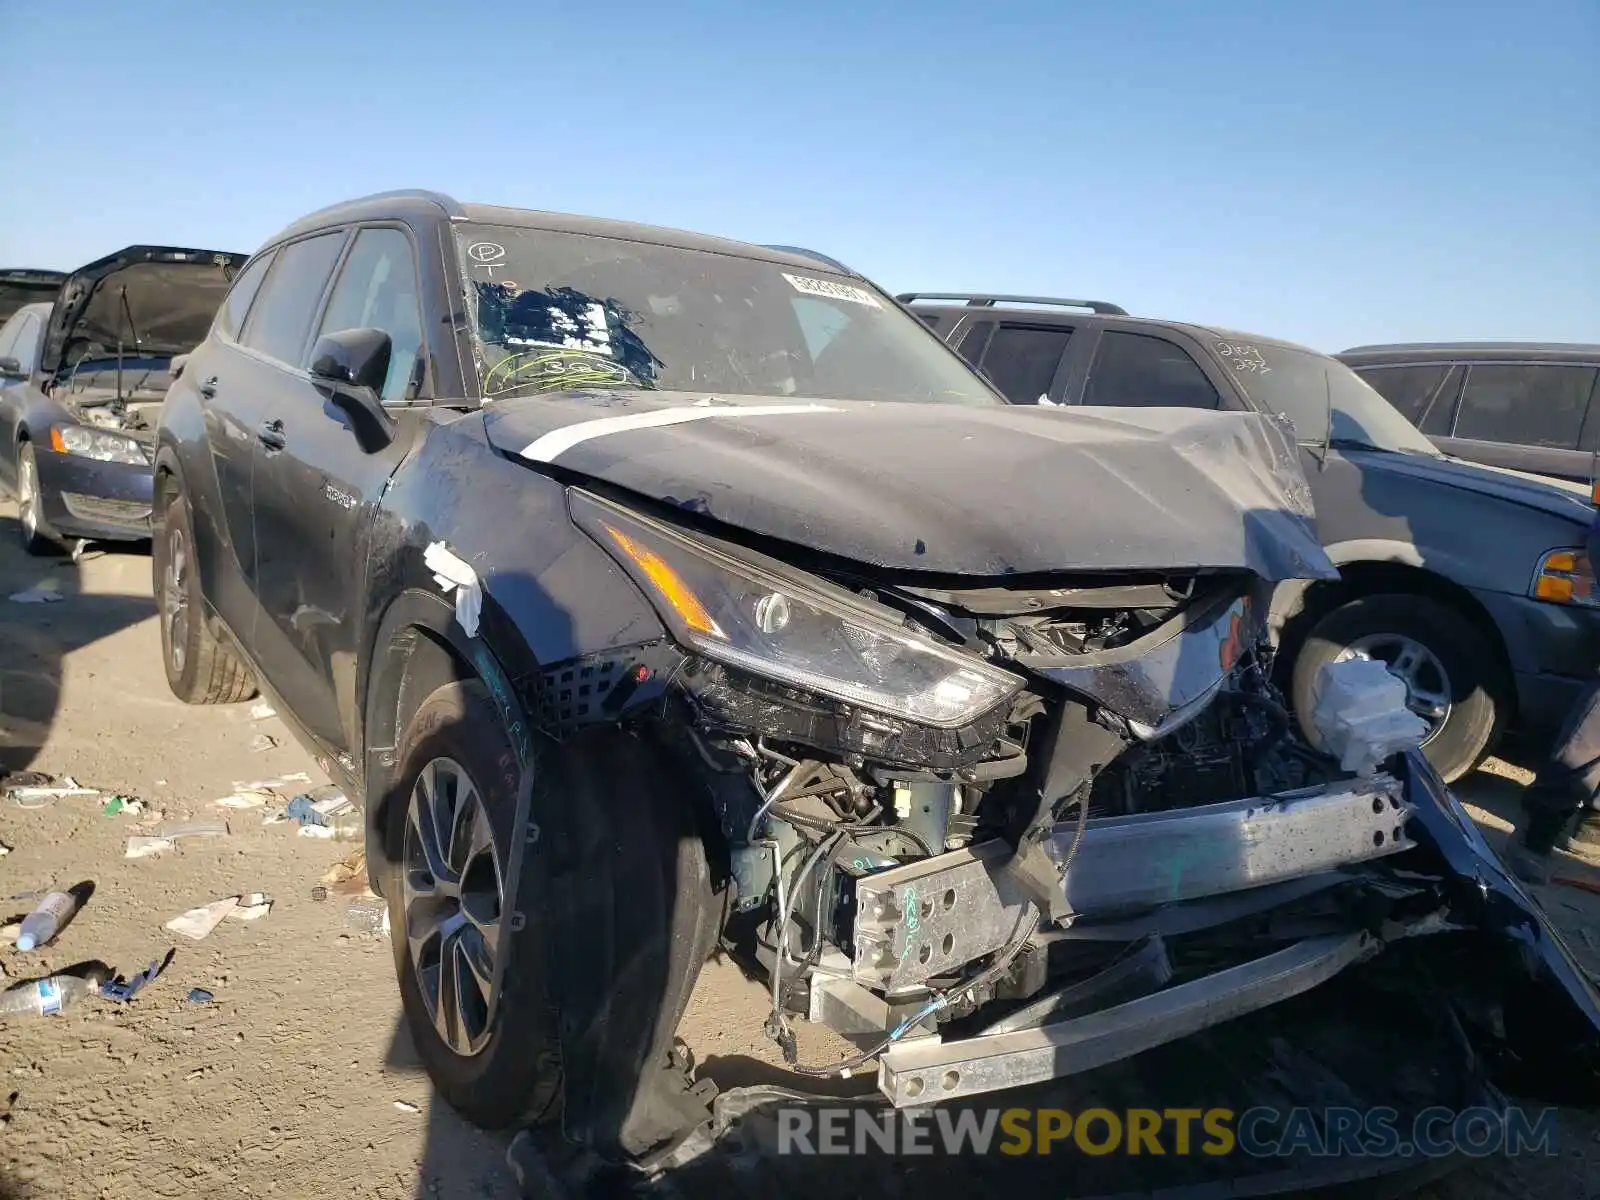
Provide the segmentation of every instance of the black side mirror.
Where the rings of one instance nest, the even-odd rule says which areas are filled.
[[[392,346],[389,334],[377,329],[365,328],[340,331],[320,337],[313,350],[310,373],[318,388],[350,418],[357,438],[364,451],[373,453],[389,445],[394,436],[394,422],[382,405],[380,394],[388,373]]]
[[[22,368],[20,361],[14,357],[0,357],[0,378],[17,380],[26,378],[26,373]]]

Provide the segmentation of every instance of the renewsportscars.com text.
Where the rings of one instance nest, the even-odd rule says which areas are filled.
[[[1226,1108],[1090,1108],[1078,1111],[1050,1108],[884,1110],[880,1109],[806,1107],[777,1109],[778,1153],[798,1155],[1047,1155],[1051,1154],[1215,1156],[1420,1157],[1555,1154],[1555,1109],[1429,1108],[1405,1119],[1393,1108],[1253,1108],[1239,1112]]]

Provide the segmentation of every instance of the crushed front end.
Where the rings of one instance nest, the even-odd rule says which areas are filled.
[[[639,670],[608,683],[607,707],[646,676],[665,682],[649,719],[705,786],[731,886],[724,942],[766,977],[772,1006],[767,1028],[797,1074],[832,1078],[872,1070],[889,1105],[909,1108],[1035,1084],[1096,1069],[1290,999],[1380,959],[1391,974],[1412,958],[1421,995],[1442,961],[1482,963],[1436,994],[1504,1073],[1551,1095],[1595,1097],[1600,1005],[1595,990],[1536,907],[1510,879],[1416,747],[1423,731],[1398,704],[1388,712],[1361,663],[1330,670],[1320,748],[1305,742],[1273,685],[1265,615],[1273,580],[1245,567],[1086,573],[965,587],[813,558],[805,567],[657,519],[588,491],[571,491],[572,518],[625,569],[662,615],[671,639],[639,650]],[[793,1024],[803,1019],[828,1026],[859,1048],[839,1062],[799,1063]]]

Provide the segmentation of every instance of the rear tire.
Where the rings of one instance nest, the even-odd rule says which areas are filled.
[[[1443,676],[1441,681],[1422,685],[1449,697],[1444,717],[1422,749],[1446,782],[1453,782],[1473,769],[1491,748],[1498,730],[1501,706],[1494,689],[1494,677],[1485,638],[1461,612],[1432,598],[1407,594],[1380,594],[1357,599],[1332,610],[1313,627],[1295,658],[1292,679],[1292,699],[1301,728],[1314,745],[1319,742],[1311,718],[1316,677],[1322,668],[1359,646],[1371,646],[1373,657],[1384,657],[1383,647],[1408,644],[1421,648],[1433,661],[1422,673],[1428,677]]]
[[[228,645],[220,641],[206,625],[204,605],[195,558],[192,525],[186,499],[180,494],[171,497],[152,542],[153,583],[160,621],[163,660],[168,684],[174,695],[189,704],[215,704],[234,703],[251,698],[257,691],[252,675]]]
[[[36,456],[32,443],[25,441],[18,446],[18,472],[17,493],[18,515],[21,543],[25,552],[31,556],[53,556],[61,553],[61,547],[44,519],[40,499]]]

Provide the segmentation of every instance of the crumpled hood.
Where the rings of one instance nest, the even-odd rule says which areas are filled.
[[[655,392],[554,393],[497,402],[484,412],[488,438],[502,452],[694,511],[742,530],[878,567],[952,575],[991,577],[1069,571],[1247,569],[1266,579],[1336,576],[1310,525],[1311,497],[1291,441],[1279,422],[1257,414],[1154,408],[1133,410],[995,405],[991,407],[797,399],[712,401],[703,396]]]
[[[1350,450],[1341,453],[1365,472],[1387,473],[1430,482],[1454,489],[1465,489],[1570,519],[1586,528],[1592,520],[1594,511],[1581,485],[1543,479],[1452,458],[1438,458],[1417,454]]]
[[[190,351],[203,340],[235,274],[249,256],[239,253],[158,246],[131,246],[76,270],[61,284],[46,333],[40,367],[47,375],[78,362],[114,358],[120,341],[125,355],[132,357],[170,356]]]

